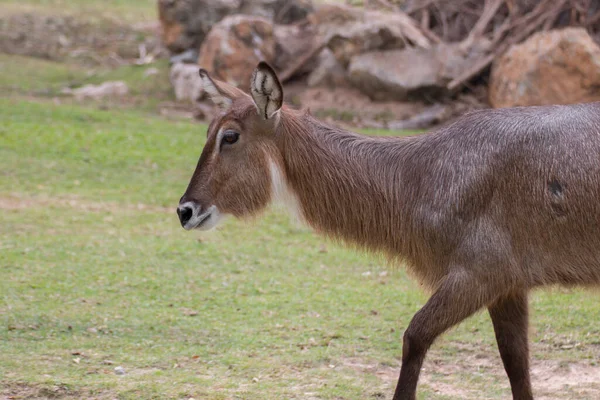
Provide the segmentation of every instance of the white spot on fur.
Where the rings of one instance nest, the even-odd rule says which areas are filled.
[[[280,206],[287,210],[292,216],[300,221],[303,221],[303,213],[298,198],[288,183],[279,165],[270,159],[269,164],[271,179],[272,203],[277,206]]]

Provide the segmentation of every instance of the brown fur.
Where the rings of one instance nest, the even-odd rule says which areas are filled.
[[[402,260],[434,293],[425,306],[415,315],[404,334],[403,363],[394,399],[415,399],[419,373],[428,348],[439,335],[485,306],[489,309],[502,359],[511,383],[514,399],[532,399],[529,376],[527,333],[527,293],[532,287],[556,284],[593,286],[600,285],[600,104],[487,110],[471,113],[432,134],[405,138],[367,137],[325,125],[308,114],[282,107],[274,118],[264,119],[249,95],[235,93],[231,107],[210,124],[207,143],[182,202],[194,200],[204,207],[214,204],[222,211],[240,217],[254,215],[266,208],[272,198],[269,159],[277,164],[299,202],[303,219],[320,233]],[[219,129],[232,127],[241,133],[239,143],[215,155],[215,138]]]

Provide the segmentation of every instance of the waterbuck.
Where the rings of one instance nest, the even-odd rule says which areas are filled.
[[[438,335],[487,306],[514,399],[532,399],[528,355],[528,290],[544,285],[591,286],[600,285],[600,103],[487,110],[472,112],[433,133],[401,138],[363,136],[324,124],[307,113],[283,106],[283,89],[273,69],[261,62],[252,75],[250,95],[228,84],[211,79],[206,71],[200,70],[204,88],[222,112],[209,123],[208,138],[186,192],[181,199],[177,211],[183,228],[209,230],[225,215],[244,217],[258,214],[274,201],[281,201],[317,232],[405,262],[411,272],[432,291],[432,296],[410,322],[403,336],[402,365],[393,400],[415,399],[418,378],[426,353]]]

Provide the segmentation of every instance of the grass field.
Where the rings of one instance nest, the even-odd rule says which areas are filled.
[[[389,398],[398,372],[402,333],[412,315],[427,298],[400,268],[391,268],[374,259],[322,241],[305,228],[294,225],[278,212],[270,212],[261,220],[246,223],[230,220],[215,233],[187,233],[179,227],[174,209],[194,167],[205,136],[203,125],[161,119],[135,110],[105,110],[12,98],[0,101],[0,294],[0,378],[5,396],[138,399],[143,398],[354,399]],[[597,293],[555,290],[536,294],[532,300],[534,381],[537,393],[548,398],[597,398],[600,348],[600,304]],[[488,316],[481,313],[438,341],[425,365],[421,398],[507,398],[509,391],[496,351]],[[127,374],[116,375],[113,368],[122,366]]]
[[[0,331],[0,399],[390,399],[399,372],[403,330],[428,297],[400,266],[386,265],[382,260],[326,242],[275,209],[259,220],[243,222],[231,219],[213,233],[185,232],[179,225],[174,211],[192,173],[205,140],[205,125],[156,116],[157,103],[171,98],[166,61],[152,64],[160,73],[150,79],[144,75],[145,67],[89,70],[78,64],[63,64],[26,57],[0,54]],[[538,399],[600,399],[600,297],[597,292],[555,289],[532,295],[532,365],[534,389]],[[422,399],[509,399],[510,390],[498,356],[488,315],[482,312],[448,333],[433,346],[424,367],[419,393]],[[1,11],[71,12],[112,17],[130,22],[155,20],[155,0],[0,0]],[[126,100],[77,105],[60,94],[62,88],[119,79],[127,82],[132,92]]]

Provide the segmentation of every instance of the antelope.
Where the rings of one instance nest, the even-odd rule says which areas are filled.
[[[407,137],[369,137],[327,125],[304,111],[297,111],[283,104],[283,89],[272,67],[261,61],[253,72],[250,84],[250,95],[231,85],[212,79],[204,69],[199,71],[203,87],[220,110],[208,127],[207,139],[196,168],[176,211],[185,230],[214,228],[225,215],[242,218],[259,214],[272,202],[281,202],[319,233],[402,262],[433,294],[414,316],[403,334],[402,363],[393,400],[415,399],[420,371],[428,349],[442,333],[485,307],[491,318],[498,346],[514,399],[533,399],[529,370],[528,329],[528,292],[533,288],[550,285],[597,286],[600,282],[600,103],[479,110],[465,115],[431,133]]]

